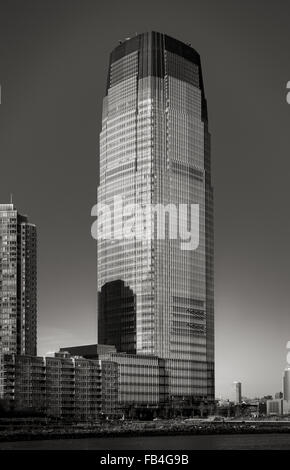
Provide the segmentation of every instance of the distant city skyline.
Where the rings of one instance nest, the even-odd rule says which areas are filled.
[[[146,6],[129,1],[119,13],[116,2],[110,1],[100,6],[95,2],[83,2],[81,11],[77,2],[32,2],[30,9],[22,2],[2,2],[0,7],[1,69],[0,141],[1,169],[0,202],[9,201],[11,192],[18,210],[27,213],[38,228],[39,263],[38,354],[44,354],[70,344],[94,343],[96,339],[95,241],[90,236],[91,217],[90,210],[96,199],[95,183],[97,142],[96,129],[100,130],[101,100],[105,87],[104,73],[108,65],[108,53],[122,38],[151,29],[160,30],[183,41],[189,41],[202,55],[207,97],[210,103],[209,118],[213,147],[213,182],[215,191],[215,273],[216,339],[216,396],[230,396],[234,379],[243,383],[243,396],[274,394],[282,388],[282,377],[287,355],[286,345],[290,338],[289,291],[290,265],[289,236],[290,230],[289,211],[289,106],[286,102],[286,85],[290,77],[289,54],[289,6],[280,1],[271,4],[223,0],[218,3],[207,0],[190,2],[146,2]]]

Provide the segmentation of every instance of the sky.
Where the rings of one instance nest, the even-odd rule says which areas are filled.
[[[159,31],[191,44],[200,53],[209,114],[209,126],[212,137],[212,157],[215,212],[215,307],[216,349],[216,396],[232,397],[234,380],[243,383],[243,396],[261,396],[281,391],[282,372],[286,365],[286,344],[290,337],[290,223],[289,210],[290,142],[289,138],[290,106],[286,101],[286,85],[290,78],[290,4],[283,0],[270,1],[252,0],[148,0],[144,1],[34,0],[0,0],[0,74],[1,94],[0,117],[0,203],[9,202],[11,192],[16,207],[38,226],[38,354],[44,355],[62,346],[96,343],[96,248],[90,232],[92,222],[91,209],[95,202],[98,173],[98,145],[101,126],[101,110],[110,51],[125,37],[151,30]]]

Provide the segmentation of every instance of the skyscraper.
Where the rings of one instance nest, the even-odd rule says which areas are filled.
[[[35,225],[29,223],[27,217],[20,214],[16,209],[13,204],[0,204],[0,353],[36,355],[37,290],[36,241],[36,229]]]
[[[199,204],[199,243],[196,249],[182,249],[180,240],[168,237],[159,237],[156,228],[156,214],[151,210],[150,219],[142,220],[143,227],[151,233],[150,239],[142,240],[135,236],[98,239],[99,343],[118,345],[119,351],[157,356],[165,360],[169,378],[169,388],[171,397],[190,397],[197,400],[214,398],[214,296],[213,273],[213,193],[211,182],[210,137],[208,130],[208,116],[199,54],[190,46],[161,33],[153,32],[138,35],[121,43],[111,52],[106,91],[103,103],[102,128],[100,136],[100,182],[98,190],[98,202],[112,208],[113,224],[117,234],[124,221],[124,211],[113,212],[114,197],[121,197],[125,205],[137,204],[141,207],[158,205],[178,207],[182,204]],[[169,220],[165,218],[165,225],[168,234]]]
[[[283,399],[290,402],[290,368],[286,368],[284,372],[283,381]]]
[[[234,381],[235,389],[235,402],[236,404],[240,404],[242,401],[242,386],[241,382],[236,381],[235,383]]]

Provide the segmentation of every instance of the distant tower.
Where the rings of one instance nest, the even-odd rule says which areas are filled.
[[[36,355],[36,347],[37,295],[36,236],[36,229],[35,225],[28,223],[28,217],[20,215],[13,204],[0,204],[0,353]]]
[[[237,404],[241,403],[242,399],[242,386],[241,382],[234,382],[235,386],[235,403]]]
[[[290,368],[286,368],[284,372],[283,383],[283,394],[284,400],[289,401],[290,401]]]

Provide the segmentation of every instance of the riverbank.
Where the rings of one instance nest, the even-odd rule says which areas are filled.
[[[34,425],[22,423],[20,424],[0,425],[0,442],[59,439],[103,438],[108,437],[131,437],[154,436],[193,435],[255,434],[286,433],[290,433],[290,421],[235,421],[213,422],[198,420],[161,420],[150,422],[118,422],[112,423],[82,424],[58,424]]]

